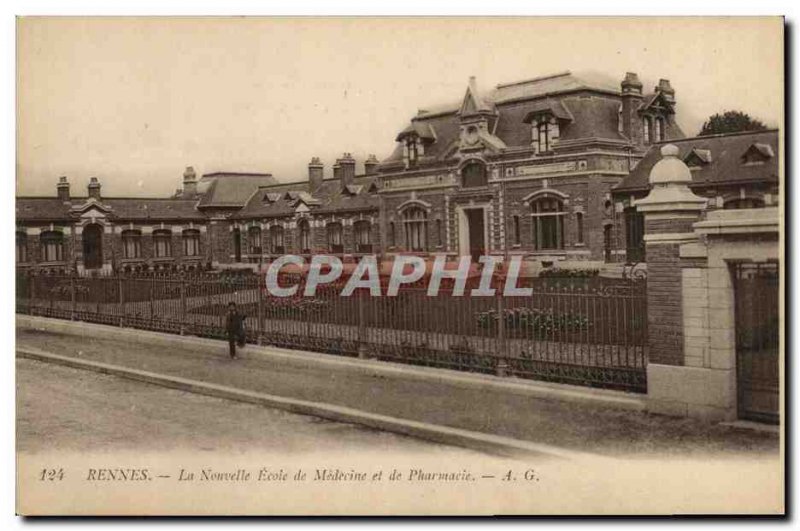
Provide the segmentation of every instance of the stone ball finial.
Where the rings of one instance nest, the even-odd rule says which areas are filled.
[[[649,182],[654,185],[660,184],[677,183],[692,183],[691,173],[688,167],[683,161],[678,158],[679,152],[679,148],[672,144],[666,144],[661,149],[662,159],[655,164],[651,170],[649,177]]]

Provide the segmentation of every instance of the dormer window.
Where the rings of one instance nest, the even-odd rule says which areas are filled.
[[[763,164],[768,160],[774,157],[774,153],[770,144],[756,143],[751,145],[743,155],[742,158],[742,163],[745,165],[759,165]]]
[[[662,117],[656,117],[654,123],[654,142],[661,142],[664,138],[664,121]]]
[[[532,135],[533,145],[536,153],[543,153],[552,151],[553,147],[558,140],[560,132],[558,122],[552,115],[542,115],[533,121]]]
[[[408,162],[408,166],[411,167],[416,166],[419,156],[420,149],[421,145],[418,138],[414,136],[410,136],[405,139],[405,156]]]
[[[642,120],[643,120],[643,142],[648,145],[651,141],[651,135],[652,121],[649,116],[644,116]]]

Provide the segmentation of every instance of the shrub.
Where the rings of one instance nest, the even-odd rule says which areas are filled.
[[[536,336],[541,336],[555,332],[572,332],[587,329],[590,325],[589,319],[583,315],[568,313],[556,313],[550,309],[542,309],[521,307],[517,308],[504,309],[504,316],[506,329],[512,331],[530,331]],[[496,310],[492,309],[487,311],[476,313],[477,324],[483,328],[497,329],[500,315]]]
[[[539,278],[589,278],[596,277],[600,274],[600,269],[568,269],[552,268],[550,269],[545,269],[539,273]]]

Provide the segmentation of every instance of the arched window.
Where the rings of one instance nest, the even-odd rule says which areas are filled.
[[[584,216],[582,212],[576,212],[576,230],[577,232],[576,243],[583,244],[584,242]]]
[[[752,197],[742,198],[730,199],[724,202],[723,209],[741,209],[764,208],[764,203],[763,199]]]
[[[189,257],[195,257],[200,255],[200,231],[197,229],[185,229],[182,234],[183,244],[183,255]]]
[[[249,226],[247,233],[247,241],[249,248],[249,254],[260,255],[262,251],[261,232],[260,226],[254,226]]]
[[[471,162],[464,166],[462,170],[462,187],[466,188],[475,187],[483,187],[487,186],[487,172],[484,164],[479,162]]]
[[[405,227],[406,245],[408,250],[417,252],[426,251],[428,246],[427,237],[427,214],[425,210],[420,207],[413,206],[406,209],[403,213],[403,219]]]
[[[521,245],[521,233],[520,218],[517,214],[512,217],[512,227],[513,245]]]
[[[172,256],[171,235],[171,231],[166,229],[161,229],[153,231],[154,257],[157,258],[167,258]]]
[[[301,253],[306,254],[311,253],[310,230],[310,225],[307,219],[302,219],[298,222],[299,236],[299,249]]]
[[[662,117],[656,117],[654,124],[654,142],[661,142],[664,138],[664,121]]]
[[[280,254],[284,253],[284,230],[282,226],[278,225],[274,225],[269,229],[270,245],[270,252],[273,254]]]
[[[132,229],[128,230],[123,230],[122,235],[123,257],[126,259],[137,259],[141,257],[141,231]]]
[[[651,126],[652,128],[651,118],[646,115],[643,119],[643,140],[645,144],[650,143],[651,137]]]
[[[63,234],[59,231],[45,231],[40,234],[40,239],[43,261],[48,262],[52,262],[63,261]]]
[[[565,214],[562,201],[553,197],[545,196],[531,203],[534,247],[538,250],[558,249],[562,249],[564,245],[563,230],[563,216]]]
[[[367,220],[360,220],[355,222],[353,226],[357,253],[371,253],[372,250],[370,234],[371,228],[371,223]]]
[[[436,226],[437,244],[441,247],[445,247],[445,235],[442,221],[439,217],[436,220]]]
[[[16,231],[16,263],[24,263],[28,261],[27,242],[27,236],[26,232],[22,231]]]
[[[333,222],[326,225],[328,244],[330,252],[336,254],[340,254],[344,252],[343,239],[343,231],[341,223]]]

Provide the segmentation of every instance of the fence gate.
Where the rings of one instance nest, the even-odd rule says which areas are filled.
[[[774,423],[779,421],[779,274],[778,263],[737,263],[732,266],[734,282],[738,394],[738,418]]]

